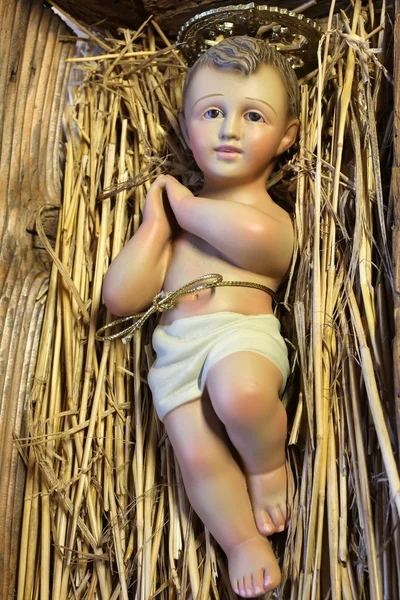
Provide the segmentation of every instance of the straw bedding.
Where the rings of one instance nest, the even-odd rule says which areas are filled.
[[[171,172],[188,184],[196,181],[177,123],[185,64],[153,21],[148,21],[138,32],[124,31],[120,39],[101,38],[101,48],[84,47],[85,56],[75,59],[70,104],[64,118],[64,193],[55,248],[46,240],[39,213],[36,227],[53,260],[33,391],[30,403],[30,437],[18,442],[28,461],[17,598],[88,598],[114,599],[235,598],[228,581],[225,558],[188,504],[172,449],[156,417],[145,379],[152,356],[150,339],[154,321],[138,333],[128,347],[118,341],[99,343],[94,340],[95,330],[111,319],[101,302],[102,282],[107,266],[138,227],[147,187],[159,172]],[[284,400],[291,418],[289,445],[298,487],[289,531],[274,542],[282,563],[284,582],[274,598],[393,599],[399,596],[400,546],[398,523],[400,508],[392,360],[392,268],[389,248],[393,206],[389,183],[391,160],[391,77],[384,67],[392,33],[386,7],[356,1],[352,12],[329,17],[319,55],[319,69],[302,82],[302,127],[297,155],[274,177],[274,187],[295,212],[297,246],[287,288],[279,310],[292,347],[293,379]]]

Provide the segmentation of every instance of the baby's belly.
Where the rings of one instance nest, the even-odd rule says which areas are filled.
[[[174,242],[173,251],[171,259],[164,283],[164,291],[176,290],[190,281],[205,274],[214,273],[222,275],[225,281],[247,281],[264,285],[276,290],[276,282],[271,279],[240,268],[226,260],[224,256],[204,241],[190,234],[185,234]],[[263,291],[244,287],[218,287],[184,295],[178,302],[175,308],[163,313],[160,320],[160,324],[169,324],[177,319],[191,316],[225,311],[246,314],[265,314],[272,313],[272,300],[270,295]]]

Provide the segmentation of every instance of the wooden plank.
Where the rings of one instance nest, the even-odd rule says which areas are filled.
[[[188,19],[201,12],[214,8],[231,5],[236,3],[231,0],[187,0],[184,2],[177,3],[173,0],[143,0],[143,3],[148,13],[153,14],[163,29],[171,35],[175,35],[179,29]],[[274,0],[271,2],[263,2],[266,4],[292,10],[301,6],[308,4],[309,6],[305,13],[308,18],[327,18],[330,10],[331,0],[325,0],[312,3],[299,0]],[[336,5],[336,11],[349,5],[343,0],[337,0]]]
[[[108,0],[55,0],[52,4],[56,5],[79,21],[91,27],[96,30],[111,30],[115,31],[122,26],[133,30],[140,26],[145,19],[149,16],[144,9],[143,4],[140,0],[119,0],[111,2]]]
[[[25,485],[25,467],[14,438],[25,436],[28,401],[32,385],[44,306],[37,298],[47,281],[49,273],[49,259],[46,251],[38,246],[37,237],[32,234],[37,208],[43,204],[60,202],[61,192],[59,149],[61,133],[59,111],[64,106],[69,68],[65,60],[73,53],[75,44],[60,42],[60,36],[70,32],[55,14],[39,0],[0,0],[0,20],[4,34],[0,38],[1,69],[0,74],[0,457],[0,599],[14,598],[22,511]],[[54,228],[55,221],[46,229],[49,235]]]
[[[55,4],[67,12],[75,18],[92,27],[99,30],[115,30],[120,27],[134,29],[151,15],[158,21],[163,29],[173,37],[185,21],[202,11],[221,6],[235,4],[232,0],[186,0],[180,3],[173,0],[120,0],[112,2],[108,0],[56,0]],[[332,0],[320,0],[313,2],[297,0],[274,0],[270,5],[284,8],[293,9],[306,4],[310,5],[306,13],[309,18],[327,18]],[[348,4],[347,0],[337,0],[335,9],[345,8]]]

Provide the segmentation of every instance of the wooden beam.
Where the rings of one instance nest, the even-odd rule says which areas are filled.
[[[69,70],[66,60],[74,51],[75,43],[60,43],[60,36],[70,32],[59,18],[39,0],[0,0],[0,21],[2,28],[0,41],[0,458],[0,600],[15,598],[17,566],[19,551],[21,519],[25,490],[25,465],[15,439],[26,435],[27,410],[32,386],[44,307],[45,290],[50,270],[49,258],[33,231],[36,211],[42,204],[59,204],[61,197],[61,176],[59,147],[61,140],[61,116],[64,108]],[[54,218],[48,234],[57,224]],[[42,294],[42,301],[38,301],[38,294]],[[54,210],[48,212],[57,218]]]
[[[155,18],[166,32],[172,36],[176,34],[184,23],[195,15],[211,9],[240,3],[232,2],[232,0],[188,0],[176,3],[175,0],[142,0],[145,8],[149,14],[153,14]],[[271,0],[273,1],[264,3],[290,10],[305,6],[304,11],[309,18],[327,18],[331,4],[331,0],[321,0],[313,2],[308,2],[300,0]],[[349,5],[347,0],[336,0],[336,11]]]

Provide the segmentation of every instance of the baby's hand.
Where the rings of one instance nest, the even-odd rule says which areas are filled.
[[[162,235],[170,239],[176,236],[179,232],[179,227],[176,219],[167,197],[162,193],[166,190],[167,178],[165,175],[159,175],[147,192],[143,214],[143,221],[155,224]]]
[[[174,209],[174,204],[180,201],[181,199],[193,196],[192,192],[171,175],[165,175],[165,186],[172,209]]]
[[[143,221],[160,222],[164,222],[166,218],[163,195],[166,179],[164,175],[160,175],[155,180],[150,187],[146,196],[143,217]]]

